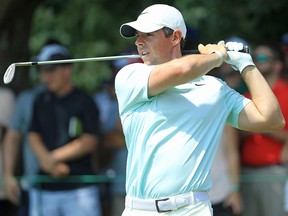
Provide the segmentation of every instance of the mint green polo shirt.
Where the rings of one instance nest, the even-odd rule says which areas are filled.
[[[140,63],[136,63],[123,67],[116,76],[115,87],[119,106],[119,110],[128,152],[126,178],[126,191],[128,196],[137,198],[148,199],[162,198],[193,191],[206,191],[210,189],[211,183],[209,172],[221,135],[224,126],[226,122],[238,128],[238,117],[240,112],[250,101],[232,89],[223,81],[214,77],[205,75],[188,83],[170,88],[159,95],[148,99],[148,82],[149,76],[154,66],[149,66]]]

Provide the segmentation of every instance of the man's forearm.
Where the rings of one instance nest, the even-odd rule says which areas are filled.
[[[19,153],[21,136],[18,132],[10,130],[7,130],[7,132],[5,135],[3,143],[3,149],[4,169],[4,175],[9,177],[10,176],[14,176],[15,169],[16,165],[17,158]]]
[[[242,73],[243,80],[244,80],[249,90],[254,104],[259,113],[263,119],[263,121],[267,126],[271,125],[281,128],[285,123],[278,101],[265,79],[259,71],[255,66],[247,66]]]
[[[49,151],[44,144],[39,134],[35,132],[30,132],[29,135],[29,142],[32,150],[40,162],[40,164],[42,160],[48,157],[49,157],[50,152]]]
[[[91,153],[95,150],[97,144],[97,140],[96,137],[88,134],[83,134],[82,136],[63,146],[54,150],[51,152],[52,156],[56,161],[60,162],[64,162],[79,158],[83,156],[84,155]]]

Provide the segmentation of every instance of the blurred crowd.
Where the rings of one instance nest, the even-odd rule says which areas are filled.
[[[100,90],[91,95],[73,85],[72,74],[73,70],[71,64],[48,65],[38,67],[39,75],[39,83],[32,89],[27,89],[17,95],[7,87],[0,87],[0,216],[67,216],[98,216],[119,216],[124,209],[125,199],[125,172],[127,151],[118,111],[118,105],[115,94],[114,79],[118,71],[127,64],[141,62],[140,59],[122,59],[108,62],[111,72],[109,78],[103,81]],[[286,125],[283,131],[262,133],[251,133],[240,131],[227,125],[224,129],[211,172],[213,186],[209,193],[215,216],[231,216],[235,215],[250,216],[288,216],[288,126]],[[288,123],[288,32],[276,41],[272,42],[262,41],[252,47],[244,39],[234,36],[224,40],[240,42],[250,47],[250,52],[255,63],[273,90],[280,104],[284,117]],[[221,67],[214,69],[210,74],[224,80],[228,85],[247,97],[252,97],[242,80],[240,73],[233,70],[228,64],[224,63]],[[67,48],[56,40],[49,40],[38,53],[37,60],[42,61],[73,58]],[[199,38],[196,31],[188,28],[188,42],[185,49],[197,49]],[[129,49],[118,55],[134,54],[137,50]]]

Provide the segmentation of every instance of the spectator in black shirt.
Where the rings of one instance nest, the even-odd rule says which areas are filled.
[[[39,184],[36,184],[31,194],[30,216],[44,215],[63,216],[93,216],[101,215],[99,200],[98,188],[94,184],[82,182],[76,182],[72,177],[83,175],[93,175],[90,158],[90,154],[95,150],[98,142],[99,124],[98,110],[90,96],[73,86],[71,75],[72,75],[72,66],[68,64],[39,65],[39,71],[43,77],[43,81],[48,89],[37,97],[34,104],[34,110],[30,128],[29,138],[32,150],[36,155],[41,168],[39,174],[52,178],[52,182],[43,181]],[[57,60],[70,58],[70,54],[66,48],[60,44],[51,44],[43,47],[37,57],[37,61]]]

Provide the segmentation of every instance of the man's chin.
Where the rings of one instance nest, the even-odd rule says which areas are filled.
[[[144,62],[144,64],[148,65],[152,65],[152,62],[148,60],[142,62]]]
[[[144,56],[142,56],[142,60],[144,63],[144,64],[148,65],[152,65],[152,63],[151,59]]]

